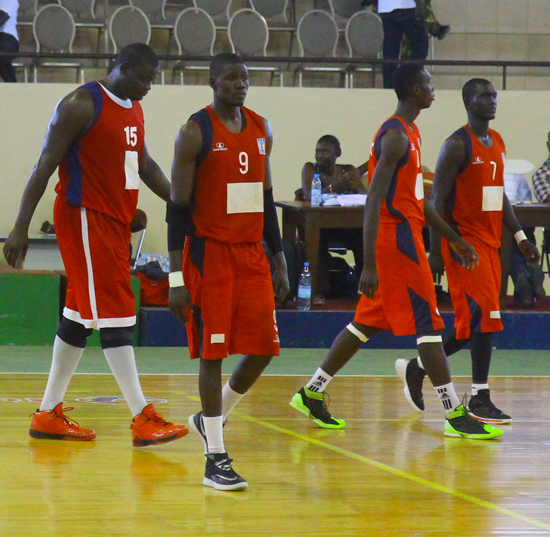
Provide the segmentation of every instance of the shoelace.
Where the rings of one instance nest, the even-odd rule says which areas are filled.
[[[67,407],[62,409],[61,413],[55,413],[55,417],[62,420],[65,424],[75,427],[79,428],[79,423],[75,420],[72,419],[67,416],[66,416],[64,412],[68,412],[74,410],[74,407]],[[31,418],[34,414],[34,413],[30,415]]]
[[[155,412],[148,419],[163,426],[170,425],[171,425],[171,422],[167,422],[161,415]]]
[[[224,459],[222,460],[214,463],[217,468],[223,471],[227,472],[232,470],[231,462],[232,464],[233,460],[231,459]]]
[[[322,418],[327,418],[331,417],[328,407],[330,404],[330,397],[328,393],[326,392],[322,392],[324,393],[324,397],[322,401],[322,405],[321,409],[323,414]]]

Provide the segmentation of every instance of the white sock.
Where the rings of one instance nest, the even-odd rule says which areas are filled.
[[[207,449],[208,453],[223,453],[226,451],[223,438],[223,416],[209,417],[202,416],[208,447]]]
[[[112,372],[132,413],[132,417],[140,414],[147,405],[139,380],[133,347],[129,345],[126,346],[103,349],[104,354]]]
[[[451,413],[461,404],[457,396],[452,382],[447,384],[435,387],[434,388],[440,399],[447,414]]]
[[[420,357],[418,357],[416,358],[418,366],[422,369],[425,370],[425,366],[424,368],[422,361]]]
[[[479,390],[487,390],[489,389],[489,385],[488,383],[484,384],[474,384],[473,382],[472,387],[472,396],[474,396],[478,394]]]
[[[227,381],[222,390],[222,407],[223,421],[227,420],[228,415],[231,411],[245,395],[235,392],[230,386],[229,381]]]
[[[54,342],[52,363],[44,396],[40,406],[40,410],[51,410],[63,400],[70,381],[85,349],[69,345],[56,335]]]
[[[322,393],[326,388],[329,383],[333,378],[333,377],[329,375],[320,368],[318,368],[316,372],[306,386],[306,388],[313,392]]]

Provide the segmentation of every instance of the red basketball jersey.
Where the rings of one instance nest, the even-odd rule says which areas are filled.
[[[79,206],[103,213],[125,224],[130,224],[137,205],[140,178],[138,172],[144,145],[144,120],[141,106],[138,101],[122,100],[109,93],[97,82],[91,82],[79,88],[89,92],[93,100],[95,112],[93,124],[86,133],[73,142],[67,151],[59,167],[59,181],[55,191],[73,206]]]
[[[380,217],[380,224],[397,223],[407,220],[412,224],[424,225],[424,196],[420,146],[421,138],[418,129],[414,123],[410,126],[399,117],[390,117],[379,129],[374,139],[371,149],[369,163],[369,177],[372,178],[381,153],[381,140],[384,133],[393,128],[401,129],[408,135],[408,146],[407,151],[398,164],[393,177],[386,197],[381,206]]]
[[[478,240],[492,247],[499,248],[500,244],[503,218],[503,209],[504,187],[503,175],[505,155],[506,151],[504,142],[498,132],[488,129],[494,144],[489,148],[484,146],[468,127],[464,126],[453,134],[459,136],[464,144],[466,155],[448,200],[445,217],[451,226],[467,241]]]
[[[198,237],[209,237],[221,242],[230,243],[261,242],[263,231],[263,203],[265,172],[266,146],[265,124],[263,118],[249,109],[242,107],[243,129],[238,134],[229,131],[211,108],[207,107],[189,118],[200,126],[203,142],[203,148],[197,160],[193,213],[194,234]]]

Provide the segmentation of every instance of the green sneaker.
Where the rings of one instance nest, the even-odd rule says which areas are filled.
[[[486,424],[471,417],[467,412],[465,406],[461,403],[453,413],[448,414],[446,418],[444,430],[444,435],[450,437],[461,437],[480,440],[487,440],[499,437],[503,434],[502,429],[496,428]]]
[[[333,418],[328,410],[325,400],[324,393],[313,392],[304,387],[295,394],[290,403],[292,407],[313,421],[319,426],[323,428],[334,429],[339,429],[345,427],[345,421],[340,419]]]

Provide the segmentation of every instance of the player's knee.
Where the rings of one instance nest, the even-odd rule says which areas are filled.
[[[135,326],[129,327],[103,328],[100,329],[100,341],[102,349],[114,348],[126,346],[131,346],[133,343],[133,337]]]
[[[92,329],[87,329],[81,324],[63,317],[59,325],[57,332],[57,336],[67,344],[79,348],[85,348],[87,339],[92,333]]]

